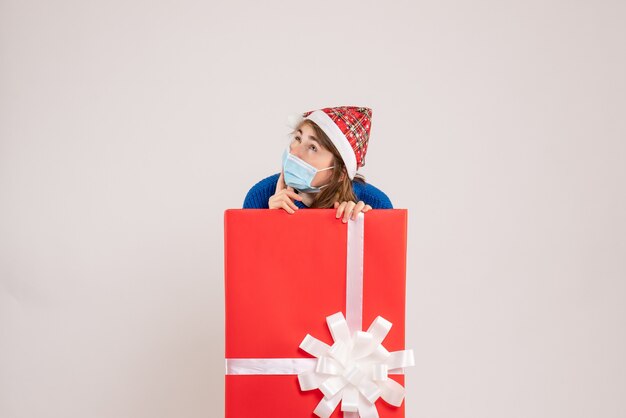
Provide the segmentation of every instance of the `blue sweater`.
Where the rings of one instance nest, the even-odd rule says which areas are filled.
[[[277,184],[280,173],[277,173],[262,180],[255,184],[248,192],[245,198],[243,206],[244,209],[269,209],[268,204],[269,198],[275,194]],[[391,201],[384,192],[372,185],[367,183],[355,182],[353,184],[353,190],[358,199],[369,205],[374,209],[393,209]],[[294,200],[295,205],[299,208],[309,208],[298,200]]]

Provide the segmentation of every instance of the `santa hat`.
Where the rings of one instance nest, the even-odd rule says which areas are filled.
[[[289,116],[288,125],[294,129],[304,120],[308,119],[315,123],[330,139],[339,152],[346,167],[349,178],[354,179],[357,169],[364,166],[370,131],[372,110],[365,107],[341,106],[305,112],[300,116]]]

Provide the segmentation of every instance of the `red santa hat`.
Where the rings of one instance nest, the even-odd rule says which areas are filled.
[[[371,123],[372,110],[366,107],[346,106],[341,106],[305,112],[300,116],[291,116],[288,121],[290,127],[295,128],[305,119],[311,120],[328,136],[339,152],[346,167],[349,178],[354,179],[357,169],[365,165],[365,157],[368,145]]]

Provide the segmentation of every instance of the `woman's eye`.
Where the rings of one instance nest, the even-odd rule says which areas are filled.
[[[297,141],[300,141],[300,137],[295,136],[297,137],[293,138]]]
[[[317,151],[317,148],[313,145],[311,145],[310,148],[311,149],[314,151]]]

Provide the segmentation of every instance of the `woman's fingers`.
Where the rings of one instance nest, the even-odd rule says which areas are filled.
[[[334,207],[337,211],[336,214],[336,218],[343,217],[342,221],[345,223],[351,218],[352,220],[356,220],[359,213],[363,212],[364,213],[372,209],[372,207],[366,204],[362,201],[357,202],[351,202],[345,201],[340,203],[335,201]]]
[[[297,205],[295,205],[295,204],[288,196],[284,195],[283,197],[285,202],[291,207],[294,211],[299,209]]]
[[[302,197],[295,192],[292,188],[287,187],[270,198],[269,205],[270,209],[281,208],[291,214],[295,213],[299,208],[292,199],[302,200]],[[336,211],[336,218],[340,218],[343,217],[342,222],[345,223],[350,219],[355,220],[362,211],[364,213],[372,209],[372,206],[366,204],[362,201],[357,202],[347,201],[342,202],[334,202],[333,206]]]
[[[274,195],[269,199],[268,204],[269,209],[277,209],[281,208],[285,209],[289,213],[296,213],[294,212],[300,208],[292,200],[297,200],[302,201],[302,197],[295,192],[292,187],[287,187],[280,190]],[[281,180],[279,179],[277,186],[277,191],[279,188]]]
[[[354,209],[356,205],[356,203],[354,202],[347,202],[347,204],[345,207],[342,221],[345,223],[349,220],[350,216]]]
[[[291,214],[295,213],[295,210],[290,207],[286,201],[283,201],[282,204],[282,208],[286,210],[287,212]]]
[[[277,209],[284,208],[287,212],[292,213],[299,209],[297,205],[289,198],[289,196],[284,193],[280,193],[273,196],[269,200],[268,205],[269,209]]]
[[[283,194],[278,194],[273,197],[270,201],[269,208],[272,209],[282,208],[286,210],[290,213],[294,213],[295,211],[299,209],[291,199],[287,195]],[[288,207],[291,211],[287,210]]]
[[[340,218],[343,214],[345,208],[348,202],[344,202],[346,201],[339,203],[337,207],[336,206],[337,211],[336,214],[336,218]]]
[[[286,188],[286,183],[285,185],[283,172],[282,169],[276,185],[275,194]]]
[[[355,206],[352,213],[352,220],[356,220],[360,212],[364,210],[365,204],[363,201],[359,201]]]
[[[302,201],[302,197],[293,190],[294,189],[289,188],[285,190],[284,189],[283,193],[294,199],[301,201]],[[292,190],[289,190],[290,189]]]

